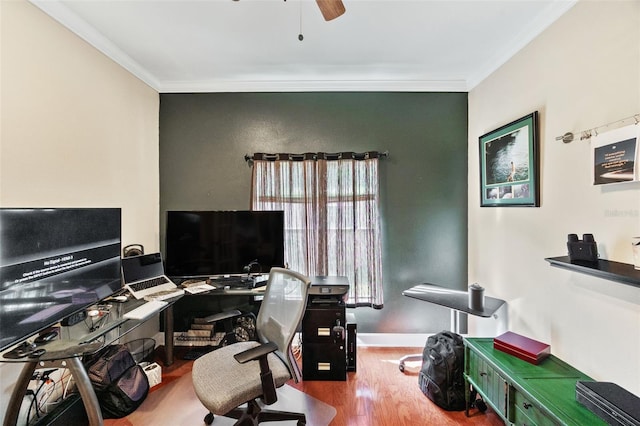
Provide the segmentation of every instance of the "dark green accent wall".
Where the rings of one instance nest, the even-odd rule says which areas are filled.
[[[380,177],[383,247],[384,309],[359,308],[349,311],[355,312],[359,333],[427,333],[449,328],[449,310],[401,296],[402,291],[418,283],[426,282],[463,290],[467,288],[467,93],[351,93],[256,93],[160,94],[160,240],[163,248],[166,210],[240,210],[249,208],[251,170],[243,156],[257,152],[292,152],[389,151],[389,157],[381,160]]]

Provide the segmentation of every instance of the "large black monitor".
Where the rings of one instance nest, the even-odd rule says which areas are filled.
[[[5,349],[58,322],[73,313],[80,311],[121,289],[120,255],[121,245],[121,210],[114,208],[82,209],[55,208],[51,209],[1,208],[0,213],[0,350]]]
[[[167,276],[185,278],[240,274],[246,272],[245,267],[255,260],[260,267],[251,266],[251,272],[268,272],[273,267],[284,267],[284,212],[280,211],[168,211],[166,224],[165,269]]]

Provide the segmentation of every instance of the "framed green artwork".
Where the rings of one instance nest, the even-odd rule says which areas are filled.
[[[523,206],[535,207],[539,206],[540,191],[539,186],[538,121],[538,111],[530,114],[503,126],[484,135],[479,138],[480,160],[480,175],[481,207],[500,207]]]

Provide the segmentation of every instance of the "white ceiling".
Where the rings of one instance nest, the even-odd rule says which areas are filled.
[[[332,21],[325,22],[314,0],[29,0],[34,4],[151,86],[160,92],[329,91],[468,91],[490,74],[575,4],[575,0],[344,0],[346,14]],[[304,37],[303,42],[297,38],[301,32]]]

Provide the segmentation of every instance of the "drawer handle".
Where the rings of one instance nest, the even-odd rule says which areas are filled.
[[[532,408],[532,404],[525,402],[523,404],[524,409],[529,409],[531,406]]]
[[[482,377],[483,376],[487,376],[487,373],[485,372],[480,372],[480,376]]]

